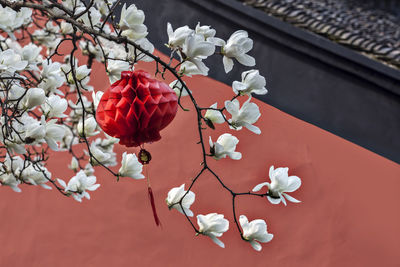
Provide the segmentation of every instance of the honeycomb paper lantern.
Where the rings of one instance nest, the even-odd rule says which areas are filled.
[[[120,139],[120,143],[128,147],[139,146],[144,143],[159,141],[161,137],[159,132],[169,124],[175,116],[178,108],[177,97],[174,91],[165,83],[151,78],[150,74],[144,71],[139,70],[137,71],[125,71],[121,73],[121,79],[112,84],[104,93],[98,105],[96,113],[96,118],[99,125],[106,134]]]

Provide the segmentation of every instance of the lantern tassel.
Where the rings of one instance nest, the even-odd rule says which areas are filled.
[[[148,193],[150,201],[152,208],[154,219],[157,226],[161,226],[161,223],[157,214],[154,198],[154,197],[151,187],[148,187]]]
[[[152,209],[153,215],[156,225],[161,227],[161,223],[156,210],[154,195],[152,191],[151,184],[150,185],[150,180],[148,172],[148,168],[149,167],[145,166],[145,175],[147,180],[148,190],[148,194],[150,202]]]

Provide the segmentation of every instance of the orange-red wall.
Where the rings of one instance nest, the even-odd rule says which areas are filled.
[[[271,204],[264,199],[243,196],[238,198],[238,213],[247,215],[250,220],[261,218],[267,221],[269,231],[275,235],[271,243],[264,244],[261,252],[254,251],[249,244],[241,240],[233,224],[230,195],[209,175],[202,177],[192,190],[196,193],[196,201],[192,207],[195,214],[205,214],[211,212],[223,213],[231,222],[230,230],[220,239],[226,244],[226,249],[221,249],[205,236],[195,237],[193,230],[181,214],[174,210],[169,211],[164,200],[169,189],[189,182],[200,168],[200,150],[194,113],[180,111],[169,127],[162,131],[162,141],[146,146],[153,156],[149,171],[163,228],[157,228],[154,223],[148,199],[145,180],[134,180],[123,177],[119,183],[104,170],[97,168],[96,175],[101,187],[91,194],[92,200],[79,203],[56,192],[30,186],[21,186],[23,192],[19,194],[6,187],[0,187],[0,266],[245,266],[400,266],[400,169],[399,165],[254,99],[259,106],[262,116],[256,124],[263,131],[260,136],[253,134],[245,129],[237,132],[218,125],[216,131],[206,130],[205,136],[211,135],[214,141],[221,134],[227,131],[240,138],[237,150],[243,153],[243,159],[239,161],[228,160],[210,161],[211,165],[227,184],[237,191],[248,191],[256,184],[266,181],[269,165],[290,167],[289,174],[300,176],[303,183],[300,189],[291,195],[303,202],[299,204],[290,203],[287,207]],[[219,105],[232,96],[232,89],[228,86],[204,77],[195,77],[187,82],[201,105],[208,106],[217,101]],[[73,174],[67,167],[71,157],[54,154],[49,169],[53,171],[53,176],[68,180]],[[106,78],[99,69],[97,78],[92,80],[97,90],[105,90]],[[186,98],[182,104],[190,109],[190,103]],[[118,160],[125,147],[118,147]],[[149,69],[155,65],[148,64],[143,67]]]

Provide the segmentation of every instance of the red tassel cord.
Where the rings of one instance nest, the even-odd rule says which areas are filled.
[[[151,187],[150,180],[148,172],[148,168],[146,165],[150,163],[151,157],[150,153],[144,149],[144,145],[142,147],[138,154],[138,159],[144,166],[145,170],[145,174],[147,181],[148,190],[148,194],[155,222],[157,226],[161,226],[161,223],[157,214],[155,203],[154,195]]]

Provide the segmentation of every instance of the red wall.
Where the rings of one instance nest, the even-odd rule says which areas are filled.
[[[6,187],[0,188],[0,245],[0,266],[244,266],[368,266],[400,266],[400,208],[400,169],[399,165],[254,99],[259,106],[262,116],[256,124],[263,131],[260,136],[253,134],[245,129],[236,133],[219,124],[216,131],[206,130],[205,136],[211,135],[214,141],[220,134],[229,131],[240,139],[237,149],[244,155],[241,161],[228,160],[210,161],[211,165],[227,184],[237,191],[247,191],[257,184],[266,180],[270,164],[276,167],[289,166],[289,174],[301,177],[303,184],[292,196],[303,201],[299,204],[290,203],[287,207],[271,204],[264,199],[243,196],[238,198],[238,213],[247,215],[250,220],[261,218],[267,221],[269,231],[275,235],[271,243],[264,244],[261,252],[254,251],[249,244],[241,240],[232,221],[230,195],[208,174],[200,179],[193,189],[196,194],[196,201],[192,207],[195,214],[222,213],[231,221],[230,230],[220,239],[226,244],[226,249],[221,249],[205,236],[195,237],[193,230],[181,214],[174,210],[169,211],[164,201],[169,189],[190,181],[200,167],[201,156],[194,112],[179,111],[177,117],[162,133],[161,141],[147,146],[153,157],[149,171],[163,228],[157,228],[154,223],[148,199],[145,180],[136,181],[129,178],[123,178],[117,183],[113,177],[100,168],[96,168],[96,175],[101,187],[91,194],[92,200],[79,203],[56,192],[30,186],[21,186],[23,192],[19,194]],[[218,100],[219,105],[232,96],[232,89],[228,86],[204,77],[196,77],[187,82],[202,106],[209,106]],[[68,180],[73,174],[67,167],[71,157],[54,154],[49,169],[53,171],[53,176]],[[96,78],[92,79],[97,90],[104,90],[106,78],[101,70]],[[190,102],[185,98],[183,105],[190,108]],[[125,151],[125,147],[118,147],[119,155]],[[151,64],[144,68],[155,66]]]

